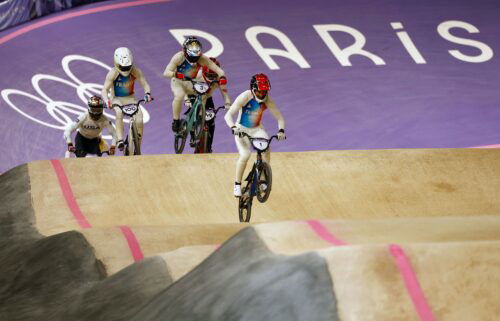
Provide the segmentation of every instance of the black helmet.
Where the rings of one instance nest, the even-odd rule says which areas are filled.
[[[89,98],[87,103],[88,107],[88,111],[92,119],[95,120],[99,119],[103,113],[104,105],[104,103],[101,97],[94,95]]]
[[[196,63],[199,59],[202,53],[202,47],[201,43],[196,37],[190,36],[191,37],[187,37],[183,44],[183,51],[186,58],[190,63]]]

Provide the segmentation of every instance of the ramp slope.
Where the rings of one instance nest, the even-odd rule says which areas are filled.
[[[500,201],[497,196],[500,185],[500,149],[408,149],[401,150],[339,151],[291,153],[274,153],[272,163],[274,180],[272,194],[267,204],[254,203],[252,222],[261,222],[326,218],[343,218],[358,219],[390,217],[495,215],[500,213]],[[216,154],[212,155],[179,155],[143,156],[130,158],[118,157],[103,159],[66,159],[62,164],[79,207],[92,227],[114,226],[119,224],[132,226],[149,225],[171,225],[229,223],[237,222],[237,202],[231,194],[236,154]],[[33,206],[39,231],[46,235],[80,227],[68,207],[50,162],[40,161],[29,164]]]

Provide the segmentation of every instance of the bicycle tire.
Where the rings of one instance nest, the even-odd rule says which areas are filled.
[[[243,194],[239,199],[239,218],[240,222],[250,222],[252,207],[253,197],[249,195],[245,195],[245,191],[250,187],[247,185],[248,186],[244,189]]]
[[[271,192],[272,184],[272,171],[270,166],[266,162],[262,162],[259,167],[259,170],[257,186],[256,196],[259,202],[263,203],[267,201]],[[266,184],[266,188],[263,192],[261,189],[262,184]]]
[[[179,133],[174,134],[174,149],[176,153],[176,154],[180,154],[183,152],[185,145],[187,137],[187,126],[185,120],[181,120],[181,124]]]
[[[134,146],[134,150],[133,155],[141,155],[141,150],[140,141],[137,129],[135,122],[134,122],[131,129],[132,133],[133,142]]]
[[[198,108],[194,124],[193,125],[194,140],[197,141],[199,140],[204,128],[205,124],[205,107],[201,102]]]
[[[207,153],[207,148],[208,134],[207,130],[204,129],[200,137],[200,139],[196,147],[194,152],[197,153]]]

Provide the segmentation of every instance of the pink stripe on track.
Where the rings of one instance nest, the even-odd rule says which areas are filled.
[[[408,292],[411,298],[419,316],[421,321],[435,321],[431,308],[428,304],[419,282],[408,258],[403,250],[400,246],[393,244],[389,245],[389,250],[391,254],[395,259],[395,261],[403,278]]]
[[[471,148],[500,148],[500,144],[495,144],[493,145],[489,145],[477,146]]]
[[[0,45],[8,41],[21,35],[44,26],[76,17],[95,13],[129,7],[172,1],[173,0],[136,0],[136,1],[114,4],[110,5],[106,5],[98,7],[76,11],[50,18],[46,18],[38,22],[34,23],[22,28],[16,30],[0,38]]]
[[[427,301],[414,271],[409,260],[401,247],[392,243],[389,247],[389,251],[393,257],[403,279],[407,290],[421,321],[435,321],[432,311]],[[309,220],[305,222],[315,231],[315,233],[322,239],[334,245],[338,246],[349,245],[348,243],[336,237],[320,222],[316,220]]]
[[[135,262],[136,261],[141,261],[144,257],[143,253],[140,247],[140,245],[135,235],[129,226],[119,226],[120,229],[124,235],[127,241],[133,257]]]
[[[318,236],[328,242],[337,246],[347,245],[347,243],[337,238],[332,234],[328,231],[328,230],[323,224],[316,220],[309,220],[305,222],[315,231],[315,232]]]
[[[56,173],[59,183],[61,189],[64,197],[68,206],[81,228],[90,228],[91,226],[86,218],[81,211],[79,207],[72,191],[71,186],[60,161],[58,160],[51,160],[51,163]]]

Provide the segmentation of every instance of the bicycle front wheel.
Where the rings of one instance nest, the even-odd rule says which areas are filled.
[[[134,122],[131,127],[132,136],[133,142],[133,155],[141,155],[141,151],[140,140],[138,133],[137,127],[135,123],[136,122]]]
[[[187,128],[185,120],[181,120],[181,122],[180,131],[174,135],[174,149],[177,155],[182,153],[185,146],[187,135]]]
[[[271,191],[272,183],[272,173],[270,165],[266,162],[262,162],[258,169],[258,175],[257,190],[256,195],[259,202],[264,203],[269,197]]]
[[[196,112],[195,122],[194,122],[193,127],[193,131],[194,135],[193,138],[196,142],[197,141],[199,140],[204,128],[205,124],[205,107],[204,105],[200,103]]]

